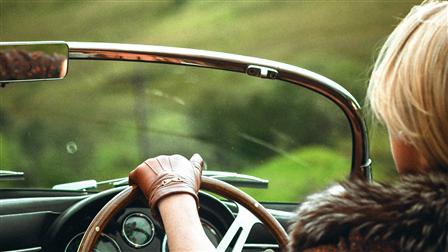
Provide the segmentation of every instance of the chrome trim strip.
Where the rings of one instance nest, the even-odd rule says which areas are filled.
[[[41,251],[42,249],[42,247],[33,247],[31,248],[27,248],[15,250],[1,251],[4,252],[34,252]]]
[[[281,80],[310,89],[328,98],[341,108],[348,120],[350,125],[352,136],[352,154],[351,177],[363,177],[371,181],[370,162],[368,146],[367,130],[360,111],[361,108],[354,97],[344,88],[335,82],[325,77],[302,68],[274,61],[251,57],[225,53],[201,50],[147,45],[125,44],[82,42],[66,42],[69,46],[69,59],[129,61],[149,62],[202,67],[238,72],[251,75],[257,75],[248,71],[254,67],[263,70],[274,70],[275,74],[263,76],[263,74],[257,76]]]
[[[0,170],[0,181],[4,181],[13,180],[11,181],[23,180],[25,179],[24,174],[24,172],[19,172],[4,170]]]
[[[245,244],[243,248],[250,248],[254,249],[258,248],[263,249],[277,249],[280,247],[276,244],[266,244],[262,243],[264,244],[258,243],[249,243]]]

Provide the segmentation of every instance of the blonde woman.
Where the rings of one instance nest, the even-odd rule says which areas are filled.
[[[290,251],[448,251],[448,97],[448,10],[448,2],[432,1],[413,8],[392,33],[383,47],[372,72],[367,97],[373,114],[386,126],[389,132],[392,152],[396,168],[403,179],[396,185],[367,184],[361,181],[347,181],[328,191],[311,196],[298,209],[297,219],[290,229]],[[169,238],[170,251],[210,251],[214,249],[202,230],[197,211],[197,193],[200,183],[202,158],[195,154],[191,160],[176,155],[159,157],[145,161],[130,174],[130,182],[139,185],[156,211],[160,213]]]

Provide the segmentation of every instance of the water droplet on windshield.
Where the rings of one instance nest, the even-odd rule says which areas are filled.
[[[69,154],[73,154],[77,152],[78,148],[77,144],[75,142],[71,141],[66,144],[66,149]]]

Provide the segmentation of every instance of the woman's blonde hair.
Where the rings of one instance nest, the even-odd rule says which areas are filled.
[[[372,73],[367,94],[367,100],[371,110],[378,119],[385,124],[391,134],[395,135],[412,145],[426,158],[430,165],[438,167],[448,173],[448,1],[428,1],[419,6],[415,6],[411,11],[400,23],[388,38],[380,52]]]

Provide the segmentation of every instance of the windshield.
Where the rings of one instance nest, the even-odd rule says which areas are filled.
[[[73,61],[69,65],[69,73],[66,79],[58,81],[10,85],[3,89],[2,123],[4,154],[3,165],[26,172],[26,180],[15,184],[37,187],[50,187],[55,184],[86,179],[104,180],[126,176],[128,172],[146,158],[156,155],[178,153],[189,157],[196,151],[203,156],[210,170],[230,171],[252,175],[267,179],[271,182],[267,190],[256,189],[250,192],[261,200],[295,201],[298,195],[305,195],[326,185],[331,181],[344,178],[349,173],[351,158],[351,138],[347,122],[339,108],[321,96],[302,88],[278,81],[260,79],[236,73],[180,66],[122,62]],[[286,193],[285,184],[290,189]]]
[[[349,173],[351,158],[351,138],[346,119],[341,111],[323,97],[302,88],[277,81],[259,79],[241,74],[189,67],[124,62],[70,61],[67,77],[59,81],[48,81],[8,85],[0,90],[0,170],[25,171],[25,181],[0,181],[0,188],[19,187],[51,188],[55,184],[91,179],[99,181],[127,176],[128,172],[146,158],[157,155],[177,153],[188,156],[196,152],[203,156],[210,170],[232,171],[267,178],[270,182],[268,189],[246,189],[258,199],[272,201],[298,201],[308,194],[328,186],[334,181],[344,179]],[[398,21],[390,17],[402,17],[416,1],[379,1],[341,3],[337,1],[271,2],[161,1],[134,1],[127,3],[104,1],[62,3],[58,1],[0,1],[0,40],[5,41],[34,41],[39,40],[96,41],[162,45],[220,51],[271,59],[302,67],[334,80],[342,85],[362,103],[375,51]],[[395,175],[389,150],[387,132],[379,129],[370,132],[374,179],[389,180]]]

